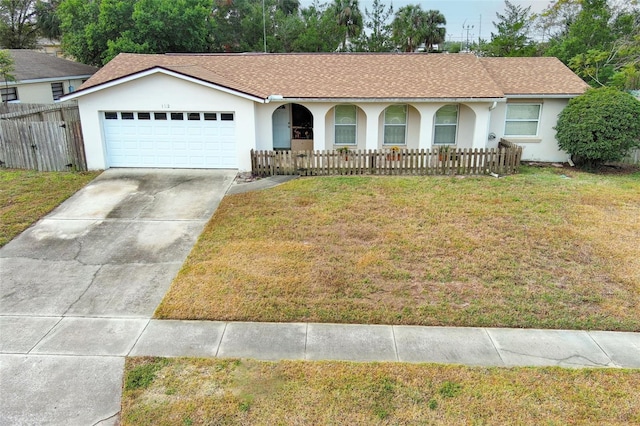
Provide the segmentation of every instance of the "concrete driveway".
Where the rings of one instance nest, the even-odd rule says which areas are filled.
[[[0,250],[1,285],[0,290],[0,424],[117,424],[124,359],[136,342],[205,225],[233,181],[236,171],[111,169],[105,172],[46,217]]]

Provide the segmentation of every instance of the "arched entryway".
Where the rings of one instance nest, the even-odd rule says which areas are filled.
[[[299,104],[292,103],[282,105],[275,110],[272,115],[273,141],[273,149],[278,150],[313,150],[313,115],[307,108]]]

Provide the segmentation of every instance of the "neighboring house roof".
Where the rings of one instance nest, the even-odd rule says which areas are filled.
[[[521,57],[499,58],[479,58],[491,76],[502,89],[506,95],[527,95],[531,94],[550,95],[573,95],[583,93],[589,86],[558,59],[554,57]]]
[[[21,49],[10,49],[9,51],[14,61],[14,72],[12,73],[18,82],[23,82],[32,80],[51,79],[73,77],[88,77],[94,74],[98,68],[64,59],[31,50]]]
[[[150,70],[167,70],[208,83],[264,99],[271,95],[281,95],[285,98],[302,99],[422,99],[502,98],[512,89],[511,79],[504,77],[498,64],[507,58],[480,59],[471,54],[386,54],[330,53],[308,54],[174,54],[158,55],[120,54],[82,85],[73,96],[82,96],[83,91],[99,89],[101,85],[132,77]],[[533,84],[519,84],[523,94],[565,93],[580,94],[586,88],[574,80],[579,78],[557,60],[553,64],[546,58],[526,58],[534,62],[540,59],[544,64],[535,68],[542,69]],[[528,63],[505,61],[506,67],[522,74]],[[544,83],[553,88],[551,93]]]

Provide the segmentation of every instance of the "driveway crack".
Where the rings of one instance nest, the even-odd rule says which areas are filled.
[[[113,419],[117,419],[120,413],[119,411],[114,414],[110,416],[97,421],[97,422],[92,425],[92,426],[96,426],[101,424],[102,423]]]
[[[91,280],[89,284],[84,290],[76,299],[76,300],[72,302],[62,315],[64,317],[66,317],[68,312],[73,308],[75,304],[79,302],[79,301],[87,292],[92,286],[93,285],[98,273],[100,272],[104,265],[100,265],[94,272],[91,278]]]

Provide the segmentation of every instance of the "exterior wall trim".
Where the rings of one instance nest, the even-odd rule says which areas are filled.
[[[103,90],[115,86],[151,75],[160,73],[197,84],[223,92],[230,94],[259,103],[266,103],[265,99],[227,88],[222,86],[211,83],[169,70],[159,67],[155,67],[148,70],[140,72],[98,85],[76,91],[61,98],[60,101],[66,101]]]
[[[506,102],[508,98],[504,97],[505,98],[284,98],[278,102],[303,103],[313,103],[317,102],[342,104],[343,103],[404,103],[408,104],[417,103],[468,103],[477,102],[481,103],[490,102]]]
[[[577,97],[582,94],[507,94],[506,97],[507,101],[509,99],[568,99]]]
[[[91,78],[92,74],[87,75],[67,76],[42,78],[38,79],[20,80],[13,82],[8,82],[9,87],[15,86],[19,86],[23,84],[43,83],[50,82],[57,82],[69,80],[78,80]],[[4,86],[5,82],[1,82],[2,86]]]

